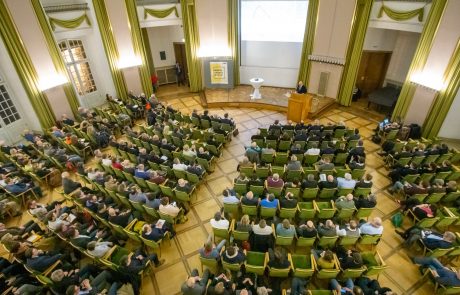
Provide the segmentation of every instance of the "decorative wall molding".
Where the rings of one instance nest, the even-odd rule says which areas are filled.
[[[43,8],[47,14],[50,13],[62,12],[73,11],[84,11],[89,10],[88,4],[86,3],[82,3],[84,4],[79,4],[59,5],[49,6],[43,7]]]
[[[339,58],[330,56],[314,55],[309,55],[308,58],[311,61],[330,64],[334,65],[343,66],[345,65],[345,59],[343,58]]]

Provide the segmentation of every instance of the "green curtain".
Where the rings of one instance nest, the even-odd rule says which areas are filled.
[[[348,106],[351,104],[353,90],[355,86],[365,37],[369,20],[371,9],[373,4],[373,0],[357,0],[350,37],[348,45],[345,64],[342,75],[338,96],[338,101],[341,105]]]
[[[141,58],[142,64],[138,67],[143,91],[148,98],[153,92],[152,84],[150,78],[150,72],[148,60],[147,53],[144,46],[144,42],[141,31],[138,18],[137,9],[135,1],[129,0],[125,0],[128,18],[130,26],[132,39],[133,47],[135,54]]]
[[[308,87],[309,80],[311,68],[311,63],[308,57],[312,54],[313,50],[313,45],[315,36],[317,19],[319,6],[319,0],[310,0],[309,3],[305,30],[302,51],[299,72],[297,81],[303,81],[306,86]]]
[[[149,64],[150,75],[153,75],[155,72],[154,64],[151,49],[149,42],[149,40],[147,28],[141,28],[141,30],[143,42],[145,53],[146,51],[148,66]]]
[[[8,51],[22,84],[27,94],[31,104],[36,114],[43,129],[47,129],[54,125],[56,120],[54,113],[45,94],[40,91],[38,87],[39,83],[39,78],[31,60],[17,30],[10,14],[5,4],[4,0],[0,0],[0,34]]]
[[[128,93],[124,77],[122,72],[118,67],[119,53],[115,42],[106,8],[104,0],[93,0],[93,4],[98,25],[104,47],[106,55],[117,94],[118,98],[122,99],[126,99]]]
[[[144,19],[146,19],[148,15],[158,18],[164,18],[168,16],[172,13],[174,12],[176,17],[180,17],[179,16],[176,6],[173,6],[173,7],[166,9],[161,10],[153,9],[149,9],[144,7]]]
[[[429,54],[441,19],[447,3],[447,0],[437,0],[432,2],[431,8],[420,37],[419,42],[410,66],[404,83],[392,115],[392,120],[400,119],[404,119],[412,100],[416,87],[410,80],[413,74],[422,71],[424,67]]]
[[[89,19],[85,11],[85,13],[79,17],[73,18],[74,19],[65,20],[49,17],[49,22],[53,31],[56,29],[56,25],[63,28],[72,29],[79,27],[83,22],[86,22],[91,27],[91,23]],[[39,1],[35,1],[31,0],[33,2],[37,2]]]
[[[69,82],[70,80],[71,82],[64,60],[58,47],[53,34],[51,30],[50,26],[47,21],[45,13],[39,1],[31,0],[31,3],[33,7],[46,41],[48,48],[49,53],[53,61],[53,63],[58,73],[65,76]],[[77,95],[71,83],[66,83],[62,85],[73,114],[76,115],[78,114],[78,108],[80,105]]]
[[[233,80],[235,86],[240,84],[240,77],[239,72],[240,62],[240,56],[239,51],[240,53],[239,42],[239,17],[238,19],[239,11],[239,0],[227,0],[228,16],[227,27],[228,25],[228,43],[231,50],[232,57],[233,63]]]
[[[460,39],[455,50],[446,69],[444,81],[447,83],[446,88],[441,90],[436,97],[425,121],[423,125],[423,137],[428,138],[432,138],[437,136],[443,124],[453,102],[460,88]]]
[[[423,21],[424,11],[424,7],[417,9],[409,11],[402,11],[394,10],[382,4],[381,8],[378,15],[378,19],[382,17],[384,12],[389,17],[394,20],[399,21],[403,21],[408,20],[416,16],[418,16],[419,23]]]
[[[198,50],[200,41],[199,40],[198,26],[197,24],[195,8],[195,0],[181,0],[181,4],[183,25],[185,40],[185,45],[187,61],[188,71],[188,76],[190,84],[190,90],[193,92],[198,92],[202,90],[201,62],[197,55]]]

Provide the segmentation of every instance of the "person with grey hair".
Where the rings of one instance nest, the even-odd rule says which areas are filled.
[[[284,182],[283,179],[280,178],[279,174],[275,173],[271,176],[267,177],[267,187],[279,188],[284,186]]]
[[[337,180],[339,189],[340,188],[351,189],[355,188],[356,184],[356,181],[352,179],[352,175],[349,173],[345,173],[344,177],[338,177]]]
[[[341,209],[351,209],[355,208],[354,198],[352,194],[351,193],[346,196],[342,196],[337,199],[335,203],[336,208],[340,210]]]
[[[421,240],[424,245],[430,250],[439,249],[446,249],[452,247],[453,243],[456,239],[456,235],[452,232],[448,231],[444,232],[444,234],[438,233],[427,229],[423,229],[417,226],[413,226],[403,232],[396,230],[394,231],[405,240],[403,244],[405,248],[406,247],[411,247],[416,241]]]
[[[298,161],[296,156],[294,155],[292,155],[290,160],[286,167],[286,171],[298,171],[302,169],[302,165],[301,165],[300,161]]]
[[[308,174],[306,179],[302,182],[301,187],[302,189],[311,188],[316,188],[318,187],[318,183],[315,179],[314,175],[310,173],[311,174]]]

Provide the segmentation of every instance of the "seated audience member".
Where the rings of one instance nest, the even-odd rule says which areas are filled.
[[[235,191],[231,189],[225,189],[223,192],[223,203],[226,204],[238,204],[240,203],[240,199],[237,198],[236,195]]]
[[[165,182],[166,178],[162,175],[156,171],[151,171],[150,173],[150,177],[149,181],[159,185],[159,184],[163,184]]]
[[[363,260],[361,255],[358,251],[354,250],[348,250],[343,247],[338,247],[337,254],[340,263],[340,267],[343,269],[354,269],[361,268],[363,265]]]
[[[210,272],[209,274],[209,269],[205,269],[203,273],[202,277],[200,277],[197,269],[193,269],[190,275],[184,283],[182,284],[181,289],[182,294],[187,295],[201,295],[205,294],[209,278]]]
[[[317,143],[313,143],[309,146],[311,146],[305,153],[305,155],[320,155],[321,150],[318,147]]]
[[[355,280],[355,285],[360,287],[365,295],[398,295],[389,288],[385,287],[381,287],[379,282],[375,279],[371,279],[367,277],[360,277]]]
[[[110,250],[113,245],[113,243],[112,242],[98,241],[92,241],[87,244],[87,250],[91,255],[96,257],[101,258]]]
[[[109,208],[108,213],[109,216],[108,221],[118,225],[122,227],[126,227],[133,218],[131,214],[131,210],[119,211],[117,213],[117,210],[113,208]]]
[[[248,191],[241,199],[241,203],[244,205],[253,206],[257,206],[259,203],[259,198],[255,198],[253,193],[252,191]]]
[[[355,188],[356,184],[356,181],[352,179],[352,175],[349,173],[345,173],[344,177],[339,177],[337,178],[338,188],[352,189]]]
[[[430,186],[428,181],[425,181],[421,180],[417,183],[415,183],[411,184],[407,182],[401,183],[400,181],[396,181],[392,187],[387,190],[392,194],[396,192],[401,192],[399,191],[403,190],[405,194],[411,196],[417,194],[423,194],[428,193],[429,188]]]
[[[143,164],[139,164],[137,167],[137,169],[135,171],[134,176],[145,180],[149,180],[151,177],[150,172],[147,171],[146,172]]]
[[[81,184],[70,179],[70,175],[68,172],[64,172],[61,174],[63,190],[65,194],[69,194],[73,192],[75,190],[81,187]]]
[[[170,203],[169,198],[165,196],[166,197],[162,197],[160,201],[159,212],[163,214],[166,214],[173,217],[174,218],[178,217],[179,218],[181,222],[185,222],[187,219],[185,215],[184,216],[184,211],[179,208],[176,202]]]
[[[298,228],[297,229],[297,236],[300,237],[309,238],[316,237],[317,235],[317,231],[315,227],[313,222],[310,220],[309,220],[303,224],[300,224]]]
[[[330,158],[327,157],[319,161],[316,165],[319,172],[321,173],[321,172],[333,170],[335,166],[333,162],[332,164]]]
[[[281,222],[283,223],[278,223],[276,227],[276,234],[283,237],[294,237],[296,233],[296,230],[294,225],[291,225],[288,219],[285,219]]]
[[[135,186],[131,189],[131,190],[129,194],[129,199],[130,201],[139,202],[143,204],[147,203],[148,201],[148,199],[145,193],[143,193],[141,189],[139,187]]]
[[[254,167],[254,163],[250,162],[248,158],[248,157],[245,156],[245,158],[244,156],[241,162],[240,161],[237,167],[237,171],[240,171],[240,168],[243,167],[252,167],[252,168]]]
[[[286,167],[286,171],[300,171],[302,169],[302,165],[301,165],[300,161],[298,161],[296,156],[294,155],[292,155],[291,158]]]
[[[318,233],[320,237],[324,236],[331,237],[337,236],[337,232],[336,227],[332,221],[333,220],[326,220],[325,224],[321,223],[319,223],[318,228]]]
[[[261,201],[260,204],[261,207],[270,208],[278,208],[279,201],[275,197],[273,194],[266,194],[266,198]]]
[[[359,156],[355,155],[356,156],[352,156],[351,159],[348,164],[348,167],[353,170],[358,169],[364,169],[365,165],[365,161],[364,157]]]
[[[216,246],[214,243],[212,234],[211,233],[208,237],[208,238],[203,247],[199,250],[201,257],[206,258],[211,258],[216,259],[216,260],[220,258],[221,249],[225,246],[226,242],[225,238]]]
[[[342,281],[342,285],[340,284],[338,280],[334,278],[335,279],[331,279],[330,285],[330,289],[337,292],[338,294],[353,295],[364,295],[360,287],[354,285],[353,281],[350,277],[344,281]]]
[[[376,200],[376,196],[373,194],[371,193],[367,196],[360,195],[354,202],[357,209],[364,208],[373,208],[375,207],[377,203]]]
[[[227,274],[222,273],[219,275],[214,276],[214,277],[209,284],[207,290],[206,289],[206,294],[211,295],[221,295],[219,294],[229,295],[234,293],[234,287],[235,287],[231,279],[231,272],[227,270],[226,271]]]
[[[319,269],[334,269],[335,267],[334,254],[332,251],[328,250],[325,251],[312,249],[311,252],[313,255],[316,261],[316,263]]]
[[[287,253],[285,249],[280,247],[278,247],[274,249],[276,250],[270,249],[272,248],[268,249],[269,256],[269,260],[268,265],[270,267],[280,269],[287,268],[291,265],[288,259]]]
[[[157,242],[164,238],[167,233],[170,233],[172,238],[175,234],[171,225],[166,222],[164,222],[160,220],[155,224],[144,224],[142,228],[142,237],[148,240],[151,240]]]
[[[109,271],[105,270],[101,272],[91,280],[89,278],[85,278],[80,284],[73,285],[69,285],[66,290],[65,294],[68,295],[93,294],[98,294],[105,289],[111,289],[113,284],[109,283],[114,279],[112,275]]]
[[[243,251],[239,249],[236,245],[232,245],[234,246],[229,246],[225,248],[225,251],[222,257],[225,262],[233,264],[240,264],[244,262],[246,258],[246,256]]]
[[[298,203],[297,200],[291,192],[288,192],[280,201],[280,207],[283,208],[296,208]]]
[[[245,214],[245,215],[242,216],[241,220],[237,222],[235,230],[241,232],[250,232],[252,229],[250,222],[249,216]]]
[[[320,186],[318,187],[322,189],[325,188],[337,188],[338,183],[337,182],[333,175],[327,175],[326,181],[320,181],[318,185]]]
[[[405,232],[394,230],[399,235],[405,240],[403,244],[405,247],[409,247],[413,245],[416,241],[421,240],[425,246],[429,249],[433,250],[438,248],[442,249],[446,249],[451,247],[456,238],[455,234],[449,231],[444,232],[444,234],[440,234],[436,232],[429,230],[425,230],[415,226],[408,228]]]
[[[165,259],[158,259],[158,257],[155,253],[147,255],[142,249],[138,249],[133,253],[123,256],[120,260],[120,264],[124,270],[130,273],[137,274],[143,269],[144,269],[148,261],[151,261],[157,267],[161,266],[165,261]]]
[[[214,228],[219,229],[223,229],[227,230],[229,227],[229,221],[223,216],[221,212],[216,212],[213,219],[210,220],[211,226]]]
[[[254,174],[249,182],[249,185],[252,186],[262,186],[263,188],[264,184],[264,181],[262,179],[258,178],[256,174]]]
[[[402,201],[397,200],[397,202],[403,206],[404,206],[403,211],[411,210],[415,217],[420,220],[426,218],[432,218],[436,216],[437,206],[433,204],[421,204],[421,202],[416,197],[412,197]]]
[[[193,188],[189,183],[188,181],[181,178],[180,178],[177,183],[176,187],[175,188],[176,190],[184,192],[189,193],[191,192]]]
[[[350,220],[350,222],[344,226],[342,227],[336,226],[337,234],[339,236],[356,237],[360,237],[360,230],[358,226],[358,223],[354,220]]]
[[[257,144],[256,142],[252,142],[250,147],[246,148],[246,152],[245,155],[251,163],[259,163],[260,161],[260,156],[261,148],[257,146]]]
[[[267,177],[267,187],[269,187],[280,188],[284,186],[284,182],[279,176],[279,174],[275,173],[271,176]]]
[[[173,163],[173,167],[171,167],[175,170],[186,171],[188,167],[186,164],[182,163],[181,163],[179,158],[174,158]]]
[[[367,188],[371,188],[372,186],[372,174],[368,173],[367,172],[366,176],[362,177],[364,178],[362,179],[356,183],[356,187]]]
[[[419,265],[423,268],[428,267],[432,273],[434,277],[436,282],[444,286],[460,286],[460,272],[451,270],[447,267],[440,263],[437,258],[429,257],[416,257],[412,259],[414,263]]]
[[[32,269],[38,272],[43,272],[47,269],[62,257],[62,254],[58,254],[52,255],[47,254],[43,251],[36,248],[30,248],[25,251],[25,256],[27,260],[26,265]]]
[[[265,220],[263,219],[262,218],[259,222],[259,224],[255,224],[252,226],[252,230],[254,234],[259,235],[270,235],[273,233],[273,229],[272,227],[267,225]]]
[[[360,226],[360,231],[362,235],[380,235],[384,232],[383,231],[382,221],[380,217],[374,217],[370,222],[362,223]]]
[[[355,204],[353,195],[351,193],[346,196],[342,196],[337,199],[335,203],[336,208],[340,210],[341,209],[351,209],[355,208]]]
[[[316,188],[318,187],[318,183],[315,179],[314,175],[312,174],[308,174],[306,179],[302,182],[301,187],[302,189],[311,188]]]
[[[240,173],[237,178],[235,178],[234,182],[237,184],[247,184],[249,183],[249,179],[246,175],[245,173],[240,172]]]

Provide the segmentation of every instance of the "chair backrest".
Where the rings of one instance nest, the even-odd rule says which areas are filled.
[[[320,191],[319,196],[319,198],[322,199],[330,199],[334,198],[336,191],[336,189],[334,188],[324,188]]]
[[[374,209],[375,208],[362,208],[358,209],[355,215],[357,219],[368,218],[372,213]]]
[[[291,219],[295,218],[296,214],[298,210],[297,207],[295,208],[280,208],[279,217],[282,218],[286,218]]]
[[[297,240],[296,247],[312,247],[316,241],[317,238],[315,237],[308,238],[302,237],[298,237]]]
[[[332,248],[334,247],[337,240],[338,240],[338,236],[331,237],[325,236],[319,238],[318,245],[323,248]]]
[[[269,267],[269,276],[272,277],[288,277],[291,269],[290,267],[283,269],[281,269]]]
[[[259,207],[255,206],[245,205],[242,204],[241,206],[242,210],[242,214],[246,214],[250,216],[257,216],[257,208]]]
[[[214,228],[213,226],[213,232],[215,237],[219,237],[227,240],[229,239],[229,235],[230,233],[229,229],[224,229]]]
[[[181,201],[184,202],[190,202],[191,198],[191,194],[183,191],[178,190],[174,190],[174,194],[176,199]]]
[[[158,214],[157,210],[156,210],[153,208],[149,207],[145,205],[143,205],[143,208],[146,213],[150,216],[155,219],[158,219],[159,218],[159,214]]]
[[[373,245],[377,244],[381,237],[381,235],[361,235],[361,237],[359,241],[359,244],[364,245]]]
[[[275,240],[275,244],[277,245],[284,246],[291,246],[293,242],[294,238],[294,236],[290,237],[281,236],[277,235]]]
[[[158,213],[161,219],[163,219],[169,223],[171,224],[175,224],[176,223],[175,220],[177,219],[172,216],[167,214],[161,213],[159,210]]]
[[[352,278],[352,279],[360,277],[367,269],[364,265],[363,267],[356,269],[349,268],[344,270],[342,270],[341,277],[343,279],[345,279]]]
[[[241,268],[241,264],[235,263],[228,263],[223,260],[225,259],[221,259],[221,261],[223,269],[227,269],[231,271],[235,271],[235,272],[240,270]]]
[[[439,248],[438,248],[428,252],[426,256],[430,257],[437,258],[441,257],[445,255],[455,249],[453,247],[445,249]]]
[[[435,218],[425,218],[417,222],[417,226],[421,227],[422,228],[429,228],[433,226],[434,226],[435,223],[438,222],[439,218],[437,217],[433,217]]]
[[[303,199],[307,200],[311,200],[315,199],[318,193],[319,188],[306,188],[303,190],[302,197]]]
[[[261,207],[260,212],[260,216],[263,218],[272,217],[276,216],[277,208],[271,208]]]
[[[234,240],[241,241],[247,241],[249,238],[249,232],[243,232],[234,230],[233,232],[232,230],[232,235],[234,239]]]
[[[299,204],[298,202],[299,212],[299,218],[304,219],[313,219],[315,216],[317,211],[316,210],[313,203],[311,202],[300,202]]]
[[[247,252],[245,267],[246,267],[246,271],[251,273],[255,273],[262,276],[265,271],[266,263],[266,253],[262,253],[250,251]]]
[[[355,245],[360,237],[358,236],[342,236],[339,241],[339,245],[344,246],[346,246]]]

